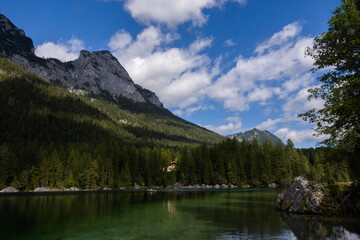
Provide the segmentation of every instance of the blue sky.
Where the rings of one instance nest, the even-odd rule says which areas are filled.
[[[6,16],[18,27],[24,30],[27,35],[33,39],[37,56],[56,57],[63,61],[75,60],[82,48],[91,51],[110,50],[127,70],[135,82],[155,92],[168,109],[180,117],[225,135],[246,131],[255,127],[272,132],[284,140],[291,138],[297,147],[312,147],[325,136],[314,138],[311,125],[296,117],[300,113],[312,108],[321,108],[323,103],[319,100],[307,102],[307,89],[317,85],[316,76],[310,72],[313,62],[311,58],[303,56],[306,46],[310,46],[314,37],[327,30],[327,23],[331,16],[331,10],[340,5],[340,0],[193,0],[69,0],[56,1],[40,0],[35,1],[21,0],[1,0],[0,12]]]

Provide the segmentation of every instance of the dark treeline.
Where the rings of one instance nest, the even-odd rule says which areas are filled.
[[[293,177],[301,175],[313,180],[325,182],[348,182],[351,178],[348,165],[348,160],[343,157],[343,161],[335,161],[333,158],[335,150],[327,148],[307,149],[296,149],[279,143],[275,145],[270,142],[266,142],[261,146],[257,140],[250,143],[243,141],[241,143],[234,139],[228,139],[220,143],[210,147],[204,145],[193,149],[185,148],[182,152],[177,176],[179,181],[187,185],[196,183],[215,184],[233,184],[239,186],[249,185],[254,186],[265,186],[270,183],[284,184],[288,184]]]
[[[84,189],[92,189],[100,187],[121,188],[128,188],[136,185],[150,187],[154,186],[163,187],[170,186],[179,183],[186,185],[201,184],[231,184],[239,186],[264,186],[270,183],[286,184],[295,176],[301,175],[314,180],[329,182],[350,182],[351,175],[346,161],[326,161],[333,150],[322,148],[301,150],[280,144],[274,145],[269,142],[261,145],[256,141],[251,143],[228,139],[218,144],[211,146],[203,145],[195,147],[174,148],[148,147],[142,147],[116,142],[95,145],[89,144],[61,144],[39,145],[34,141],[24,145],[12,144],[1,144],[0,149],[0,188],[11,186],[24,190],[29,190],[39,187],[61,188],[76,187]],[[172,160],[177,162],[176,171],[167,172],[166,167]]]

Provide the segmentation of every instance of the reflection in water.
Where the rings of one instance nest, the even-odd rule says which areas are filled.
[[[168,200],[167,203],[167,211],[172,215],[170,216],[175,217],[176,209],[176,205],[170,200]]]
[[[0,195],[0,239],[145,239],[282,239],[296,238],[303,239],[359,239],[359,219],[353,218],[326,218],[318,216],[300,215],[290,215],[275,211],[275,199],[278,194],[277,190],[229,191],[224,192],[158,192],[154,193],[142,192],[127,193],[121,192],[110,192],[59,194],[52,193],[43,195],[27,194],[8,196]]]
[[[302,215],[290,214],[279,212],[279,217],[291,230],[298,239],[360,239],[360,219],[352,218],[328,217],[324,216],[312,215]]]

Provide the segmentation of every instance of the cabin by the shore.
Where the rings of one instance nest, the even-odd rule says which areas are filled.
[[[167,166],[166,170],[169,172],[174,171],[176,168],[176,164],[178,164],[174,161],[173,161]]]

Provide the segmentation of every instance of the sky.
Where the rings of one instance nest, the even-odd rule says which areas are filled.
[[[315,37],[328,29],[327,23],[332,15],[331,11],[341,4],[340,0],[169,0],[35,0],[1,0],[0,13],[9,18],[18,28],[23,29],[28,37],[32,38],[35,48],[35,54],[41,57],[54,57],[66,62],[78,58],[80,50],[85,49],[89,51],[109,50],[126,69],[134,82],[156,93],[165,106],[176,115],[223,135],[228,135],[256,128],[269,131],[285,141],[290,138],[298,148],[313,147],[327,136],[314,136],[313,126],[296,116],[312,108],[320,109],[324,103],[320,100],[307,101],[308,89],[319,85],[315,78],[324,72],[312,73],[313,60],[304,54],[306,47],[311,46]]]

